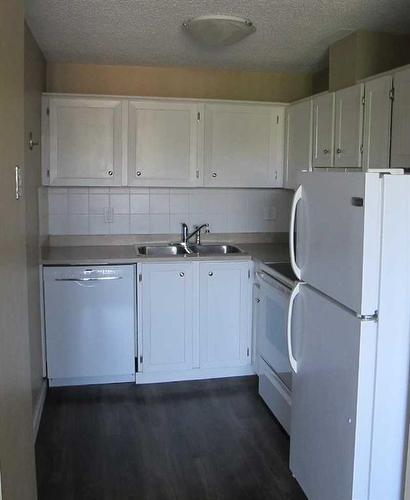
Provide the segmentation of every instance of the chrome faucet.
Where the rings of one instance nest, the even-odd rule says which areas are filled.
[[[190,233],[188,233],[188,227],[186,223],[182,223],[181,240],[181,244],[185,246],[186,247],[190,239],[196,235],[196,245],[200,245],[201,241],[200,238],[201,234],[201,230],[206,227],[206,232],[209,232],[209,224],[207,223],[203,224],[199,226],[195,226],[193,231]]]

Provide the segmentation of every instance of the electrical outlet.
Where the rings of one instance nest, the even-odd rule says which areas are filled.
[[[104,222],[107,223],[113,223],[114,213],[114,211],[112,207],[105,207],[104,210]]]

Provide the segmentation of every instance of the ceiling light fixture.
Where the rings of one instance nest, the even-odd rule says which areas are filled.
[[[183,27],[194,39],[208,46],[216,47],[229,45],[237,42],[256,31],[254,24],[248,19],[239,17],[223,15],[207,15],[203,16],[198,16],[184,22]]]

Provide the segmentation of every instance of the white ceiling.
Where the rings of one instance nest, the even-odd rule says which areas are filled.
[[[219,67],[223,68],[304,72],[316,69],[323,63],[327,47],[345,29],[363,29],[401,33],[410,32],[410,0],[26,0],[26,18],[47,59],[53,62],[66,62],[138,65],[173,65]],[[235,45],[219,49],[202,48],[182,30],[181,25],[186,18],[205,14],[231,14],[250,18],[257,27],[257,32]]]

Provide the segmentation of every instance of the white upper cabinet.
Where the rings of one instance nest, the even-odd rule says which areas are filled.
[[[334,166],[338,168],[362,168],[362,157],[363,119],[364,85],[360,84],[335,92],[335,157]]]
[[[199,314],[200,336],[200,367],[205,368],[230,367],[251,364],[251,312],[252,286],[250,276],[250,262],[200,262],[199,267],[199,278],[200,310]]]
[[[285,163],[285,174],[284,187],[291,189],[296,189],[299,184],[298,179],[299,175],[302,170],[308,170],[311,168],[312,150],[312,99],[289,105],[286,110],[286,140]]]
[[[390,163],[390,148],[391,126],[392,100],[391,102],[392,80],[392,76],[388,75],[369,81],[365,83],[365,108],[364,127],[363,150],[363,169],[375,168],[379,169],[388,168]]]
[[[65,186],[118,186],[122,184],[123,176],[123,127],[122,123],[123,111],[122,100],[106,99],[51,97],[45,105],[43,120],[43,157],[43,180],[45,184]]]
[[[391,162],[391,168],[410,168],[410,68],[394,74],[394,96],[392,122]]]
[[[253,104],[239,104],[214,103],[205,105],[204,171],[204,185],[214,187],[282,187],[283,159],[284,107]]]
[[[321,167],[333,167],[334,163],[334,117],[335,95],[334,93],[328,93],[313,98],[313,152],[312,165],[314,168]]]
[[[201,126],[200,119],[200,105],[190,102],[155,101],[129,101],[128,184],[136,186],[173,186],[177,187],[194,186],[201,182],[201,174],[198,164],[198,130]]]

